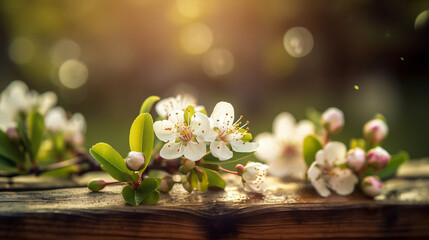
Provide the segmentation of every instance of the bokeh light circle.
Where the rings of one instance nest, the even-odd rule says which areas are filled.
[[[296,27],[289,29],[284,36],[283,41],[284,46],[286,50],[291,56],[296,57],[303,57],[307,55],[312,51],[314,42],[313,41],[313,37],[310,31],[303,27]]]
[[[61,39],[53,45],[50,51],[50,54],[51,60],[55,66],[59,67],[63,63],[67,60],[70,59],[77,59],[80,57],[81,51],[79,45],[75,42],[69,39]]]
[[[35,54],[36,48],[34,43],[28,39],[23,37],[19,37],[15,39],[14,39],[10,45],[9,48],[9,56],[12,61],[17,64],[24,64],[30,62],[33,58]]]
[[[422,12],[416,17],[415,24],[415,29],[420,29],[427,25],[429,21],[429,10],[426,10]]]
[[[59,79],[62,84],[66,87],[71,89],[75,89],[80,87],[85,84],[88,78],[88,69],[86,65],[82,62],[75,59],[69,59],[63,63],[59,69]]]
[[[205,52],[212,46],[213,40],[213,35],[209,27],[204,24],[200,23],[195,23],[188,26],[181,31],[180,36],[180,44],[183,50],[188,53],[192,55],[197,55],[201,54]]]
[[[195,18],[199,16],[200,16],[201,12],[200,8],[201,4],[201,1],[199,0],[177,0],[176,5],[177,3],[177,9],[180,14],[185,17],[190,18]]]
[[[205,74],[210,77],[216,77],[227,74],[232,71],[232,70],[234,66],[234,58],[231,52],[225,49],[219,48],[215,49],[213,49],[207,52],[204,56],[202,62],[202,67]]]

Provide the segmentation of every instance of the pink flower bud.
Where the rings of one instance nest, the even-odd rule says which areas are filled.
[[[127,168],[132,171],[138,171],[144,168],[145,164],[145,157],[143,153],[139,152],[131,151],[125,160]]]
[[[361,169],[365,162],[366,158],[366,154],[364,150],[360,148],[353,148],[355,149],[351,149],[347,154],[347,163],[348,167],[357,172]]]
[[[364,194],[370,197],[374,197],[380,194],[382,190],[382,183],[378,177],[376,176],[368,176],[364,178],[361,183],[361,188]]]
[[[364,126],[363,131],[365,138],[372,144],[376,144],[384,140],[388,133],[388,127],[385,122],[379,119],[375,119],[368,121]]]
[[[237,164],[236,167],[237,172],[239,176],[242,176],[244,170],[244,166],[241,164]]]
[[[370,150],[369,151],[367,155],[368,163],[373,167],[376,169],[380,169],[386,166],[390,160],[391,157],[389,153],[384,149],[380,147],[377,147]]]
[[[337,108],[333,107],[329,108],[322,114],[321,119],[321,125],[330,133],[334,133],[340,131],[344,125],[344,116],[342,111]]]
[[[103,189],[107,184],[104,180],[100,179],[93,179],[89,181],[87,185],[88,189],[94,192],[97,192]]]
[[[171,176],[164,176],[162,179],[160,187],[157,189],[162,192],[167,193],[173,188],[174,184],[174,182]]]

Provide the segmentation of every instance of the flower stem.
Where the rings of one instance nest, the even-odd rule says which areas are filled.
[[[238,175],[238,173],[233,171],[231,171],[220,166],[217,168],[221,171],[222,171],[232,174]]]

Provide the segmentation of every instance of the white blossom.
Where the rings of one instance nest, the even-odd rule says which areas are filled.
[[[321,126],[324,126],[326,130],[330,133],[334,133],[340,131],[342,128],[344,124],[344,115],[342,111],[337,108],[333,107],[329,108],[322,114],[321,119]]]
[[[279,178],[290,176],[301,178],[305,176],[306,166],[302,152],[302,144],[305,137],[315,133],[315,128],[313,123],[308,120],[302,120],[297,123],[294,117],[290,113],[282,112],[273,120],[273,133],[264,132],[255,137],[255,142],[259,143],[259,146],[255,154],[258,158],[266,162],[270,166],[269,173],[274,176]]]
[[[169,114],[170,114],[177,111],[183,111],[189,106],[190,106],[194,107],[196,112],[203,110],[205,108],[202,106],[197,106],[197,104],[196,100],[193,96],[185,94],[180,96],[180,94],[175,97],[171,97],[167,98],[161,100],[156,104],[155,109],[158,115],[165,118],[166,119],[168,119]]]
[[[86,122],[84,117],[82,114],[78,113],[73,114],[70,119],[67,116],[67,114],[63,108],[59,107],[55,107],[48,111],[45,116],[45,126],[47,130],[53,133],[62,133],[65,139],[70,139],[75,143],[79,145],[83,144],[84,138],[84,134],[86,130]]]
[[[5,130],[9,127],[14,127],[16,126],[19,114],[28,115],[30,111],[37,109],[41,114],[45,114],[50,108],[56,104],[57,98],[56,94],[52,92],[47,92],[40,94],[33,90],[29,90],[27,85],[21,81],[12,81],[0,95],[0,129]]]
[[[346,155],[346,146],[340,142],[329,142],[324,148],[323,150],[319,150],[316,154],[316,158],[308,170],[308,176],[316,190],[321,196],[326,197],[330,195],[330,189],[341,195],[347,195],[353,192],[355,184],[359,181],[356,176],[350,169],[341,167],[346,161],[345,157]]]
[[[167,120],[156,121],[154,124],[154,131],[157,137],[162,141],[166,142],[160,151],[160,156],[166,159],[175,159],[183,156],[188,159],[194,161],[200,160],[206,153],[206,148],[205,141],[211,133],[209,118],[203,114],[198,112],[191,116],[189,125],[185,122],[184,111],[179,110],[168,114]]]
[[[269,166],[261,163],[251,162],[249,162],[244,168],[242,175],[242,179],[246,190],[249,191],[254,192],[261,193],[266,190],[267,185],[264,181],[267,174],[267,172],[269,168]]]
[[[229,103],[225,102],[218,102],[215,107],[210,118],[211,122],[211,126],[216,134],[209,137],[211,142],[210,146],[210,150],[213,156],[217,157],[221,161],[230,159],[233,155],[233,153],[228,146],[229,144],[234,152],[252,152],[256,150],[259,144],[254,142],[247,142],[242,140],[246,135],[248,128],[244,129],[248,122],[240,127],[242,116],[234,123],[234,110],[233,106]]]

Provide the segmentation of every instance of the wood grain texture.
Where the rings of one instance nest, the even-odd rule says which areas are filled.
[[[333,195],[327,198],[320,197],[307,182],[294,180],[282,181],[272,178],[268,178],[270,186],[265,195],[249,194],[244,191],[237,176],[228,176],[226,191],[210,190],[205,193],[194,192],[189,194],[177,185],[170,194],[161,194],[161,200],[157,205],[133,207],[125,205],[120,193],[123,186],[112,186],[100,193],[90,193],[85,187],[30,191],[0,191],[0,239],[134,239],[138,238],[177,239],[211,239],[230,238],[255,239],[346,238],[422,238],[429,237],[429,180],[421,165],[414,163],[406,166],[408,174],[400,173],[402,177],[386,181],[383,193],[374,200],[366,198],[358,191],[349,196]]]

